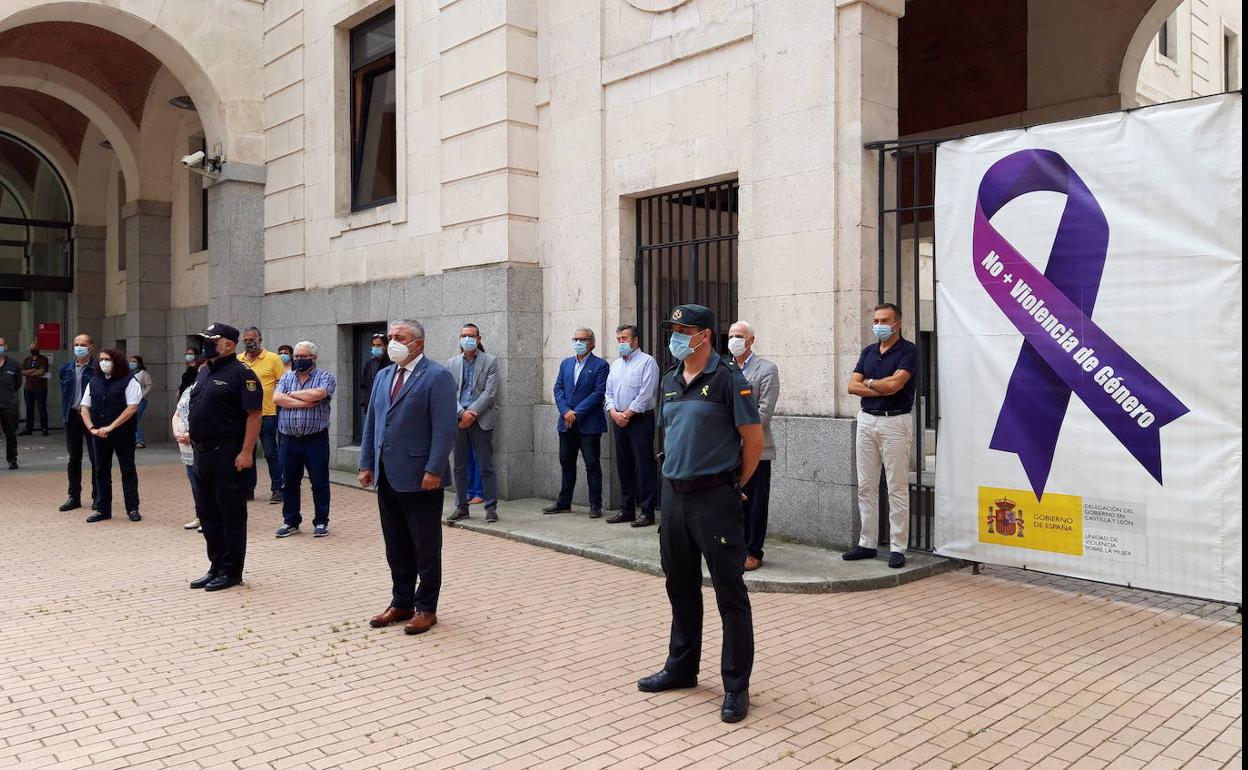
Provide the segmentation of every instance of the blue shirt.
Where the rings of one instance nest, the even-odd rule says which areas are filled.
[[[459,398],[459,406],[466,409],[473,403],[472,393],[473,380],[475,365],[475,356],[471,359],[464,355],[462,367],[462,377]]]
[[[321,388],[327,392],[327,397],[315,405],[304,408],[278,407],[278,430],[280,434],[295,437],[308,436],[328,429],[330,418],[332,397],[336,388],[336,381],[333,374],[319,367],[314,367],[308,374],[307,382],[300,382],[298,374],[292,370],[281,377],[276,386],[276,392],[284,393]]]
[[[861,406],[864,411],[911,411],[913,404],[916,385],[917,361],[917,345],[900,337],[889,350],[881,354],[879,342],[868,345],[862,352],[853,372],[862,374],[865,380],[886,378],[901,370],[909,371],[911,376],[901,390],[889,396],[862,398]]]
[[[639,350],[635,350],[627,358],[621,357],[611,363],[604,397],[605,407],[608,411],[612,409],[622,412],[630,409],[637,414],[647,412],[655,408],[657,387],[659,376],[659,368],[653,357]]]

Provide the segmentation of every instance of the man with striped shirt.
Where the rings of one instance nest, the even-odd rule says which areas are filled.
[[[301,522],[301,482],[306,467],[312,489],[314,506],[313,529],[315,538],[327,536],[330,501],[329,467],[330,449],[328,434],[332,397],[336,388],[336,380],[331,373],[317,366],[318,352],[315,343],[304,341],[295,345],[291,371],[281,377],[275,388],[274,402],[278,409],[279,456],[283,475],[283,525],[276,531],[276,537],[283,538],[299,533]]]

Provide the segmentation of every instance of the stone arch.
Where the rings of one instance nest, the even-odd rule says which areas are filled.
[[[1128,44],[1120,67],[1119,78],[1119,91],[1124,109],[1139,106],[1137,88],[1141,65],[1151,43],[1164,21],[1182,5],[1182,0],[1156,0],[1137,26]]]
[[[34,148],[45,157],[60,176],[64,183],[76,216],[81,209],[81,199],[78,193],[78,164],[58,140],[40,127],[19,118],[8,115],[0,115],[0,134],[7,134],[17,138]]]
[[[11,58],[0,58],[0,85],[22,88],[47,94],[71,106],[100,128],[117,153],[128,187],[137,191],[142,187],[136,153],[139,137],[138,129],[120,107],[98,87],[82,78],[50,65]]]
[[[0,17],[0,31],[42,21],[70,21],[98,27],[120,35],[146,49],[171,71],[195,103],[211,145],[221,145],[228,161],[263,163],[263,137],[260,122],[261,89],[258,68],[239,62],[258,61],[253,51],[260,45],[260,5],[240,4],[239,13],[207,17],[165,4],[138,0],[64,0],[56,3],[43,0],[9,0],[10,13]],[[195,57],[193,49],[209,54],[218,77],[214,80],[201,62],[210,57]]]

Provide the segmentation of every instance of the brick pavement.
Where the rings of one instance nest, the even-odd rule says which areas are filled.
[[[827,767],[1038,768],[1239,767],[1242,749],[1242,632],[1232,607],[989,567],[980,577],[965,570],[886,590],[847,594],[754,596],[758,652],[750,719],[734,727],[718,722],[718,622],[711,608],[702,688],[673,694],[639,694],[633,682],[663,662],[668,617],[662,579],[498,538],[447,529],[440,625],[420,638],[367,627],[367,617],[384,607],[389,595],[373,496],[335,486],[331,538],[273,539],[278,507],[253,503],[246,587],[216,594],[190,591],[184,583],[204,570],[202,539],[180,529],[190,504],[180,466],[142,468],[143,522],[82,523],[84,512],[57,513],[63,480],[53,473],[0,477],[0,767],[113,768],[529,768]]]

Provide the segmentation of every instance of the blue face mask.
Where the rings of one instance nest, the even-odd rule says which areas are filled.
[[[133,371],[137,371],[138,367],[138,366],[137,362],[132,361],[128,363],[129,369],[129,370]]]
[[[380,358],[384,351],[384,347],[372,347],[370,350],[371,357],[376,358]]]
[[[573,343],[573,347],[574,353],[578,356],[584,356],[588,351],[588,343],[580,340],[575,340]]]
[[[5,347],[4,346],[0,346],[0,355],[4,355],[7,351]]]
[[[80,359],[88,356],[89,352],[89,348],[85,346],[75,346],[73,350],[75,357]]]
[[[678,360],[683,361],[698,348],[690,346],[691,336],[683,333],[673,332],[669,341],[669,352]]]
[[[459,345],[463,351],[467,352],[476,350],[478,346],[478,340],[474,337],[460,337]]]
[[[286,353],[282,353],[278,355],[284,365],[290,365],[291,361],[291,355]]]
[[[633,351],[631,344],[627,343],[619,343],[618,348],[619,356],[622,358],[629,356]]]
[[[184,359],[187,363],[191,363],[195,361],[196,356],[193,354],[185,354]]]
[[[893,335],[893,329],[891,325],[876,324],[872,326],[872,331],[875,337],[881,342],[887,339]]]

